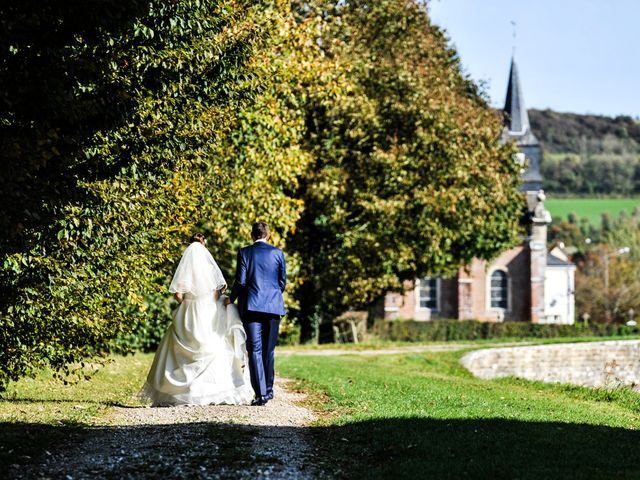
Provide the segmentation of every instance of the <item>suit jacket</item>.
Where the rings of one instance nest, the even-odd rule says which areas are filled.
[[[283,251],[265,242],[258,241],[252,245],[238,250],[236,274],[230,297],[231,303],[238,299],[238,306],[241,316],[245,316],[246,312],[259,312],[280,315],[286,314],[282,294],[286,284],[286,265]]]

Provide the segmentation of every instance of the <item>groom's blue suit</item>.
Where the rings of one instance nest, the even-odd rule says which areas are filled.
[[[247,346],[252,387],[258,398],[272,398],[274,378],[274,352],[278,337],[278,332],[281,315],[286,314],[282,294],[286,284],[286,265],[283,251],[263,241],[256,241],[253,245],[240,249],[237,258],[236,278],[230,296],[231,303],[238,299],[238,307],[247,335]]]

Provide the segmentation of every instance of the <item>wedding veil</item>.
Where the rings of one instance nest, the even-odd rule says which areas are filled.
[[[210,253],[205,246],[198,242],[194,242],[185,250],[171,282],[169,289],[170,293],[187,293],[197,296],[207,295],[215,290],[221,290],[226,288],[226,282],[217,264]]]

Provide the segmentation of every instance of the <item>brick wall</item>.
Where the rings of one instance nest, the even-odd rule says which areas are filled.
[[[487,262],[475,259],[470,266],[468,274],[463,268],[459,273],[459,319],[477,319],[483,321],[498,321],[502,315],[502,320],[519,321],[529,320],[530,300],[529,267],[528,252],[524,247],[518,246],[502,253],[488,268]],[[509,308],[504,312],[496,310],[490,308],[488,291],[489,285],[487,274],[497,267],[507,269],[510,288]]]

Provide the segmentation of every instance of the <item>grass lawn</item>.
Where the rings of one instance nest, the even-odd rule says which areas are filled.
[[[635,206],[640,206],[640,198],[550,198],[545,201],[546,207],[554,218],[559,217],[566,221],[570,213],[576,213],[579,220],[585,217],[589,219],[590,223],[595,226],[600,226],[601,222],[601,215],[608,212],[613,218],[617,218],[622,211],[626,211],[631,214]]]
[[[280,374],[298,380],[299,387],[312,393],[308,402],[320,415],[313,436],[326,465],[330,465],[336,475],[351,478],[490,478],[521,479],[590,478],[597,479],[640,478],[640,467],[635,457],[640,440],[640,395],[626,389],[607,391],[510,379],[485,381],[474,378],[457,363],[462,351],[420,354],[366,357],[351,356],[321,357],[282,356],[278,361]]]

